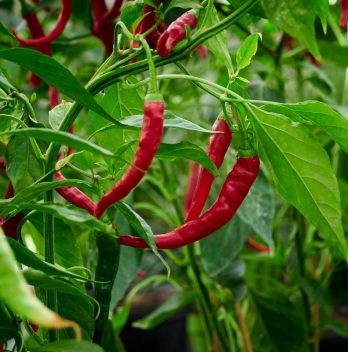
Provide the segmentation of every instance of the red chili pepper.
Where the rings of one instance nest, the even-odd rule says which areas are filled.
[[[185,26],[188,25],[191,29],[191,30],[195,28],[197,24],[197,18],[193,12],[190,11],[185,13],[173,22],[170,25],[167,29],[163,32],[158,40],[156,49],[160,56],[165,57],[169,55],[172,51],[178,42],[186,38],[186,33]]]
[[[49,86],[49,93],[50,107],[53,108],[59,104],[59,91],[55,88],[51,86]]]
[[[116,202],[126,197],[133,188],[135,188],[151,165],[160,143],[163,130],[163,121],[164,105],[163,101],[152,101],[151,98],[146,98],[144,105],[144,116],[139,143],[132,164],[128,169],[119,182],[108,192],[102,197],[97,205],[95,216],[99,219],[106,209]]]
[[[156,23],[157,19],[156,12],[156,8],[150,5],[146,4],[144,4],[144,17],[137,27],[135,31],[136,34],[141,34],[145,33],[153,27]],[[157,28],[149,34],[146,38],[147,42],[151,45],[155,45],[156,44],[159,37],[159,33]],[[159,5],[160,1],[157,1],[157,5]],[[137,44],[139,43],[134,43]]]
[[[35,48],[50,44],[53,41],[60,36],[72,14],[72,0],[62,0],[62,5],[59,17],[57,21],[56,25],[48,34],[33,38],[34,39],[26,39],[20,38],[17,34],[15,30],[13,32],[18,42],[23,45],[27,47],[35,47]]]
[[[215,132],[219,131],[224,133],[215,133],[210,137],[207,152],[208,155],[219,170],[223,162],[224,157],[228,149],[231,142],[232,136],[229,128],[225,120],[221,119],[217,119],[213,126],[212,130]],[[196,188],[191,206],[186,215],[185,222],[195,219],[198,217],[203,209],[209,194],[214,178],[215,177],[211,174],[207,170],[203,168],[200,173]]]
[[[23,17],[27,24],[30,33],[32,38],[36,38],[41,37],[45,35],[42,27],[35,12],[26,13]],[[42,80],[37,76],[31,73],[30,72],[29,80],[30,84],[35,88],[39,86],[41,84]],[[46,45],[38,47],[36,49],[43,53],[50,56],[52,53],[49,45]]]
[[[102,28],[103,24],[110,22],[116,18],[120,15],[120,10],[122,6],[123,2],[123,0],[115,0],[113,5],[110,9],[109,11],[103,11],[103,12],[99,17],[98,21],[96,23],[96,27],[97,31],[101,26]]]
[[[249,248],[255,251],[263,253],[269,253],[270,251],[269,247],[265,245],[258,243],[250,236],[248,236],[246,240],[246,243]]]
[[[341,0],[341,4],[340,19],[340,26],[341,28],[345,28],[347,26],[348,20],[348,0]]]
[[[217,200],[205,213],[198,218],[190,221],[165,234],[160,234],[155,236],[155,240],[156,244],[159,249],[172,249],[181,247],[190,244],[203,238],[209,235],[220,228],[228,222],[234,215],[248,193],[257,176],[259,169],[259,158],[255,156],[253,157],[243,157],[239,158],[231,171],[227,176]],[[119,238],[120,244],[130,246],[136,248],[148,248],[147,243],[141,238],[124,235]]]
[[[187,213],[190,208],[191,207],[194,196],[198,181],[200,172],[200,164],[196,163],[193,163],[190,173],[189,177],[189,181],[184,198],[184,206],[185,214],[188,214]]]
[[[13,217],[8,219],[7,217],[1,217],[0,219],[0,223],[5,235],[14,239],[18,239],[17,232],[18,227],[20,223],[23,219],[24,215],[20,213],[18,213]],[[14,195],[14,191],[13,187],[11,183],[9,183],[5,197],[5,199],[9,199],[13,197]]]
[[[93,215],[96,209],[96,205],[86,194],[81,191],[76,187],[61,187],[56,189],[57,192],[70,203],[82,209],[84,209],[88,211],[91,215]],[[62,172],[57,172],[55,175],[55,180],[60,181],[65,180],[64,176],[60,173]]]
[[[108,12],[104,0],[91,0],[91,5],[93,13],[94,19],[93,34],[102,41],[107,55],[111,54],[113,50],[114,34],[114,29],[112,24],[112,20],[116,18],[119,14],[123,1],[115,0],[114,4]]]

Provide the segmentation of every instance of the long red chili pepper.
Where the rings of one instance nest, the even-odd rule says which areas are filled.
[[[60,36],[64,29],[71,16],[72,12],[72,0],[62,0],[62,5],[59,17],[57,21],[56,25],[48,34],[38,37],[31,39],[26,39],[20,38],[17,34],[15,30],[12,31],[19,43],[27,47],[34,47],[36,48],[44,45],[48,45],[54,40]]]
[[[96,209],[96,205],[86,194],[81,191],[76,187],[61,187],[56,189],[57,192],[70,203],[78,207],[86,210],[91,214],[93,215]],[[58,171],[55,175],[55,180],[59,181],[64,180],[65,180],[64,176],[59,172]]]
[[[269,247],[265,245],[261,244],[257,242],[250,236],[249,235],[246,239],[246,243],[249,248],[255,251],[263,253],[269,253],[270,251]]]
[[[154,157],[158,149],[161,140],[163,129],[163,123],[164,105],[163,101],[156,101],[152,100],[151,97],[145,99],[144,108],[144,116],[139,143],[132,164],[128,169],[119,182],[108,192],[101,198],[97,205],[95,216],[99,219],[106,209],[116,202],[127,196],[131,190],[135,188],[151,165]]]
[[[228,125],[224,119],[217,119],[213,126],[212,130],[215,132],[223,132],[221,133],[215,133],[210,137],[207,152],[208,155],[219,170],[222,164],[226,153],[231,142],[232,136]],[[200,173],[192,203],[187,213],[186,212],[185,222],[195,219],[198,217],[203,209],[209,194],[214,178],[215,177],[203,168]]]
[[[348,20],[348,0],[341,0],[340,8],[341,6],[340,15],[340,26],[341,28],[345,28],[347,26]]]
[[[30,34],[32,38],[36,38],[41,37],[45,35],[43,31],[43,29],[35,12],[31,12],[23,15],[23,17],[27,24]],[[29,80],[30,84],[34,87],[38,87],[41,83],[42,82],[41,78],[40,78],[32,73],[30,73]],[[37,47],[37,50],[49,56],[52,54],[51,50],[49,45],[45,45],[43,46]]]
[[[259,158],[256,156],[252,157],[243,157],[239,158],[231,171],[227,176],[217,200],[205,213],[198,218],[190,221],[165,234],[160,234],[155,236],[155,240],[156,244],[159,249],[172,249],[181,247],[199,240],[209,235],[220,228],[230,220],[234,215],[248,193],[257,176],[259,169]],[[120,244],[130,246],[136,248],[148,248],[147,244],[142,238],[125,235],[119,238]]]
[[[103,11],[103,12],[99,17],[98,21],[96,23],[95,27],[97,31],[103,26],[103,24],[110,22],[116,18],[120,15],[120,10],[122,6],[123,2],[123,0],[115,0],[112,6],[109,11]]]
[[[192,29],[196,28],[197,22],[197,18],[193,12],[190,11],[185,13],[173,22],[170,25],[161,35],[157,42],[157,46],[156,47],[157,51],[160,56],[165,57],[169,55],[178,42],[186,38],[186,33],[185,26],[188,25]]]
[[[114,35],[114,31],[112,23],[112,20],[116,18],[119,14],[120,9],[122,5],[123,1],[115,0],[115,2],[111,9],[108,12],[104,0],[91,0],[91,5],[93,13],[94,20],[94,24],[92,32],[95,36],[101,40],[104,46],[106,54],[109,55],[112,53],[113,49]]]
[[[189,178],[189,182],[187,186],[184,198],[184,207],[185,213],[186,215],[190,208],[191,207],[198,181],[200,172],[200,164],[194,162],[191,168]]]

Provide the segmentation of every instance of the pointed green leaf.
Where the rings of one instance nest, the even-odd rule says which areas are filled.
[[[303,127],[297,123],[293,123],[285,116],[264,111],[253,106],[253,123],[263,150],[271,165],[277,187],[281,194],[307,218],[313,225],[317,227],[324,236],[334,255],[346,258],[346,244],[341,221],[340,199],[337,182],[328,157],[321,145],[311,137],[310,133]]]

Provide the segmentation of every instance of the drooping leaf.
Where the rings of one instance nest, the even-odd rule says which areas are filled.
[[[8,49],[0,50],[0,58],[13,62],[34,73],[41,78],[48,84],[58,89],[63,94],[75,101],[98,113],[106,119],[116,123],[105,111],[101,106],[97,104],[93,97],[72,74],[69,70],[60,64],[54,59],[35,50],[24,48],[14,48]]]
[[[195,161],[200,164],[212,174],[216,176],[218,175],[218,171],[215,165],[207,155],[205,151],[199,147],[187,141],[183,141],[175,144],[169,144],[161,143],[158,151],[156,157],[160,159],[173,161],[178,158],[182,158]]]
[[[282,114],[296,121],[307,121],[313,123],[327,133],[333,140],[339,144],[344,151],[348,152],[348,120],[334,110],[328,105],[324,103],[316,101],[308,101],[295,104],[290,104],[274,105],[270,104],[263,107],[264,110]]]
[[[117,202],[116,205],[117,209],[126,217],[129,223],[139,236],[143,238],[149,246],[155,255],[158,257],[165,267],[169,276],[170,272],[170,268],[158,250],[155,243],[154,235],[151,228],[144,219],[129,206],[126,204],[121,202]]]
[[[0,133],[0,135],[14,135],[22,137],[32,137],[41,140],[70,146],[78,150],[84,150],[89,151],[93,153],[109,157],[116,157],[113,153],[108,150],[98,146],[76,135],[71,134],[66,132],[56,131],[50,129],[36,128],[25,128],[21,129],[9,131]]]
[[[337,182],[328,157],[321,145],[315,140],[305,128],[298,124],[294,124],[285,116],[268,112],[253,106],[253,124],[256,130],[262,149],[270,163],[277,187],[281,194],[307,218],[313,225],[317,227],[324,236],[333,253],[342,257],[346,257],[346,244],[343,232],[341,220],[340,200]]]

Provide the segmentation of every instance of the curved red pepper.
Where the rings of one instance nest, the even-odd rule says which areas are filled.
[[[135,188],[151,165],[154,157],[158,149],[161,140],[163,129],[163,125],[164,103],[161,101],[145,101],[144,106],[144,116],[139,143],[131,166],[113,188],[102,197],[99,202],[95,214],[96,218],[100,218],[106,209],[116,202],[127,196],[131,190]]]
[[[347,26],[348,20],[348,0],[341,0],[340,9],[340,26],[341,28],[345,28]]]
[[[57,192],[70,203],[82,209],[83,209],[87,210],[92,216],[94,213],[96,208],[96,204],[84,193],[81,191],[76,187],[72,187],[68,186],[69,187],[61,187],[56,189]],[[65,180],[64,176],[60,172],[56,172],[55,176],[55,180],[60,181]]]
[[[72,0],[62,0],[62,6],[60,14],[55,27],[46,35],[38,36],[32,39],[26,39],[20,38],[17,34],[15,30],[12,31],[19,43],[27,47],[32,47],[36,48],[41,46],[48,45],[53,41],[60,36],[72,14]]]
[[[224,158],[232,139],[232,135],[226,121],[222,119],[217,119],[214,124],[212,130],[215,132],[219,131],[223,133],[215,133],[210,137],[208,146],[207,153],[210,158],[219,170],[223,162]],[[198,217],[203,209],[209,194],[214,178],[215,177],[203,168],[200,173],[192,203],[185,217],[185,222],[195,219]]]
[[[200,164],[196,163],[193,163],[190,173],[189,178],[189,183],[188,183],[184,198],[184,207],[185,213],[186,215],[191,206],[193,201],[198,181],[200,172]]]
[[[32,38],[36,38],[41,37],[45,35],[43,31],[42,27],[37,16],[35,12],[26,13],[23,17],[27,24],[30,34]],[[32,73],[30,73],[29,80],[30,84],[35,88],[39,86],[41,84],[42,80],[37,76]],[[37,48],[39,51],[49,56],[53,53],[52,52],[51,49],[49,45],[45,45]]]
[[[181,247],[195,242],[213,233],[227,223],[234,215],[248,193],[257,176],[259,169],[259,158],[255,156],[253,157],[243,157],[239,158],[231,171],[227,176],[217,200],[205,213],[198,218],[190,221],[165,234],[160,234],[155,236],[155,241],[158,249],[172,249]],[[141,238],[124,235],[119,237],[120,244],[130,246],[136,248],[148,248],[147,243]]]
[[[191,29],[191,30],[195,28],[197,24],[197,18],[193,12],[186,12],[181,16],[173,22],[170,25],[161,35],[157,42],[157,47],[156,45],[157,52],[160,56],[165,57],[169,55],[172,51],[178,42],[186,38],[186,33],[185,26],[188,25]]]
[[[250,236],[248,236],[246,240],[246,243],[249,248],[255,251],[263,253],[269,253],[270,251],[269,247],[265,245],[261,244],[257,242]]]

